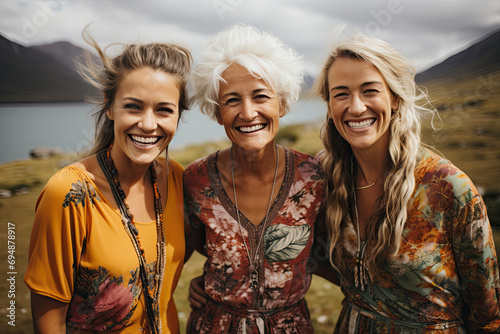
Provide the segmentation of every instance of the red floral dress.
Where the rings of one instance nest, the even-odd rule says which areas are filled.
[[[312,251],[317,218],[324,195],[324,180],[322,171],[315,158],[286,148],[286,170],[284,180],[270,211],[268,221],[255,226],[240,211],[241,231],[237,219],[236,208],[224,190],[216,167],[217,153],[192,163],[186,169],[184,176],[185,197],[192,228],[205,228],[207,259],[204,269],[205,289],[211,300],[203,307],[192,311],[188,324],[188,333],[263,333],[312,333],[313,331],[304,297],[311,282],[311,269],[307,267]],[[251,255],[255,252],[263,228],[264,232],[263,241],[257,251],[258,289],[252,290],[250,286],[249,258],[243,241],[244,237]]]
[[[357,243],[355,228],[350,221],[342,227],[340,242],[334,253],[334,261],[344,275],[341,281],[341,288],[345,295],[344,305],[337,324],[336,333],[444,333],[499,333],[500,323],[499,293],[500,289],[497,258],[491,229],[483,200],[468,177],[449,162],[426,150],[415,171],[416,186],[408,207],[408,216],[399,253],[379,267],[370,286],[363,291],[355,286],[353,270]],[[371,249],[368,243],[366,253]]]

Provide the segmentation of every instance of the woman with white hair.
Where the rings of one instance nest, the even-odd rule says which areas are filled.
[[[419,94],[414,79],[414,72],[406,58],[385,42],[369,36],[355,35],[332,48],[316,84],[316,90],[328,104],[328,115],[323,140],[326,149],[322,161],[326,177],[326,222],[331,238],[330,251],[333,263],[341,274],[341,287],[345,297],[335,333],[487,333],[498,332],[500,328],[498,263],[491,229],[483,200],[469,178],[453,164],[421,146],[419,112],[430,111],[416,102],[428,100],[424,93]]]
[[[300,58],[292,49],[273,36],[248,26],[237,25],[216,35],[204,53],[193,77],[196,99],[203,111],[223,126],[233,145],[190,164],[184,172],[184,190],[190,223],[187,244],[207,256],[204,272],[204,290],[208,296],[206,304],[192,311],[188,323],[188,333],[309,333],[313,332],[304,296],[310,284],[313,267],[309,267],[314,248],[315,234],[322,228],[316,222],[320,216],[324,190],[323,172],[314,157],[278,145],[275,140],[281,118],[298,98],[303,77]],[[329,266],[326,257],[315,262],[316,268],[322,260]],[[198,306],[191,296],[191,303]]]

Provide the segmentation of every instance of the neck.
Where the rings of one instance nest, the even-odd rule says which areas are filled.
[[[390,155],[388,149],[384,152],[372,152],[354,151],[353,153],[356,160],[356,167],[354,176],[357,187],[370,185],[384,177],[385,174],[388,170],[391,162]]]
[[[118,173],[118,178],[121,184],[126,187],[129,188],[137,184],[148,182],[147,176],[149,168],[149,164],[141,165],[135,164],[128,159],[125,155],[120,152],[113,146],[111,150],[111,157],[113,161],[115,167]]]
[[[232,145],[233,156],[235,167],[246,173],[262,175],[264,171],[269,171],[274,173],[274,169],[276,164],[276,150],[279,150],[279,148],[274,141],[261,150],[257,152],[244,150],[236,146]]]

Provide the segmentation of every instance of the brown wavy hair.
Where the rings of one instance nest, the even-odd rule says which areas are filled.
[[[191,102],[188,92],[188,83],[191,72],[192,57],[189,49],[179,45],[168,43],[157,43],[122,45],[123,50],[119,55],[112,57],[106,55],[106,47],[103,51],[85,28],[83,35],[84,40],[97,51],[98,59],[87,51],[84,61],[79,64],[79,73],[84,79],[99,90],[104,98],[100,101],[90,101],[97,105],[97,110],[93,115],[95,119],[95,133],[94,146],[87,155],[91,155],[110,146],[114,140],[114,122],[108,119],[106,113],[113,104],[119,86],[125,75],[131,71],[145,67],[171,74],[176,78],[180,92],[179,105],[179,120],[184,110],[189,109]]]

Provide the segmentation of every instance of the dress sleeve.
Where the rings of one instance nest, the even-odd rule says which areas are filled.
[[[92,190],[95,196],[95,189],[90,189],[84,178],[80,179],[71,167],[66,167],[51,178],[41,193],[36,203],[35,216],[30,240],[28,266],[24,279],[29,289],[35,293],[55,299],[59,301],[69,303],[74,292],[74,280],[85,241],[86,229],[86,210],[91,206]]]
[[[185,219],[185,227],[186,233],[194,229],[200,229],[204,227],[203,222],[199,218],[201,211],[200,203],[196,200],[194,192],[198,189],[198,180],[201,176],[196,172],[195,167],[194,163],[188,166],[184,172],[184,197]]]
[[[487,214],[485,204],[473,186],[463,194],[465,204],[460,209],[455,219],[455,226],[453,230],[453,247],[459,276],[461,284],[461,291],[466,307],[464,318],[470,333],[492,333],[500,330],[500,314],[499,301],[500,287],[498,265],[493,235]]]
[[[193,192],[195,188],[197,173],[193,173],[190,167],[188,166],[184,173],[184,186],[185,230],[186,244],[189,248],[193,249],[206,256],[206,240],[204,224],[199,217],[201,210],[200,204],[194,197]]]

